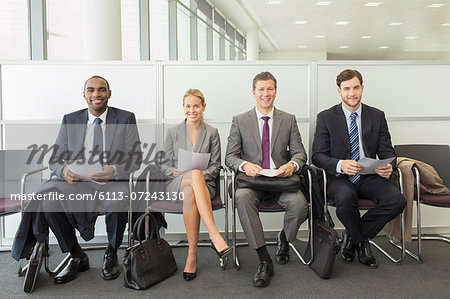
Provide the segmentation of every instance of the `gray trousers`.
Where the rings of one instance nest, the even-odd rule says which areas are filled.
[[[265,241],[263,229],[261,221],[259,217],[258,206],[265,192],[263,191],[258,191],[246,188],[237,188],[235,195],[236,205],[240,221],[247,239],[250,247],[254,249],[257,249],[265,245]],[[280,196],[278,202],[285,210],[283,229],[286,235],[287,240],[291,241],[295,240],[299,227],[305,220],[307,216],[307,211],[308,203],[300,190],[296,192],[283,192]]]

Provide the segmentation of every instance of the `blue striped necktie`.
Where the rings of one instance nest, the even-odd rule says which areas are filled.
[[[99,161],[102,166],[103,164],[103,133],[101,125],[102,121],[100,118],[96,118],[93,123],[94,123],[94,129],[93,148],[93,153],[95,153],[99,154]]]
[[[360,157],[359,141],[359,137],[358,128],[356,121],[357,113],[353,112],[350,117],[351,118],[350,129],[350,134],[351,156],[351,160],[359,161]],[[358,182],[360,178],[360,174],[355,174],[357,175],[349,175],[349,177],[350,181],[354,184]]]

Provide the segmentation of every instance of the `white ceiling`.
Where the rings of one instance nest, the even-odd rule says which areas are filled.
[[[209,0],[233,23],[245,34],[251,27],[257,27],[260,31],[260,50],[264,52],[277,51],[326,52],[329,58],[333,59],[409,59],[413,58],[434,59],[449,59],[450,45],[450,1],[446,0],[327,0],[331,3],[326,6],[319,6],[317,0],[279,0],[280,4],[276,5],[268,5],[269,0]],[[367,2],[376,2],[381,3],[375,7],[366,6]],[[430,8],[430,4],[445,4],[440,7]],[[307,21],[303,25],[295,24],[296,21]],[[349,22],[345,25],[337,25],[336,22]],[[402,23],[396,26],[390,25],[392,23]],[[363,40],[362,36],[371,36]],[[325,36],[317,39],[318,35]]]

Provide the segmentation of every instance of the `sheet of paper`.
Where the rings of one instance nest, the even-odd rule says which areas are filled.
[[[81,164],[78,164],[77,162],[73,162],[71,163],[67,163],[66,165],[70,171],[83,177],[86,178],[90,175],[94,173],[97,173],[102,171],[102,167],[100,163],[98,162],[94,164],[85,163]]]
[[[210,160],[211,153],[198,153],[187,151],[183,149],[179,148],[178,153],[178,169],[183,171],[187,171],[195,169],[204,170],[208,169],[208,165]]]
[[[358,174],[364,175],[367,174],[374,174],[375,172],[375,168],[386,165],[393,161],[395,157],[393,157],[381,160],[374,159],[365,157],[357,162],[365,168]]]
[[[277,175],[277,169],[262,169],[262,170],[258,172],[258,174],[269,177],[276,177]]]
[[[102,171],[102,167],[100,163],[101,162],[98,162],[94,164],[85,163],[79,164],[77,162],[73,162],[71,163],[67,163],[66,165],[70,171],[81,176],[83,176],[83,181],[91,181],[101,185],[105,184],[105,182],[98,182],[89,178],[89,175],[100,172]]]

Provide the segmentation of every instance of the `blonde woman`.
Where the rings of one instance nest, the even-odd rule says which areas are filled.
[[[197,245],[199,234],[200,218],[202,219],[208,231],[213,247],[220,259],[233,253],[220,234],[215,225],[212,210],[211,201],[216,195],[216,178],[219,174],[221,154],[218,130],[203,121],[203,113],[206,107],[204,94],[196,89],[188,89],[183,97],[183,104],[185,119],[182,123],[168,130],[166,138],[165,148],[167,163],[162,165],[162,171],[167,175],[173,178],[167,185],[167,192],[183,192],[183,214],[189,246],[188,255],[182,277],[187,281],[194,279],[196,275]],[[211,153],[209,164],[207,169],[203,171],[196,169],[186,172],[177,169],[179,148],[197,153]]]

